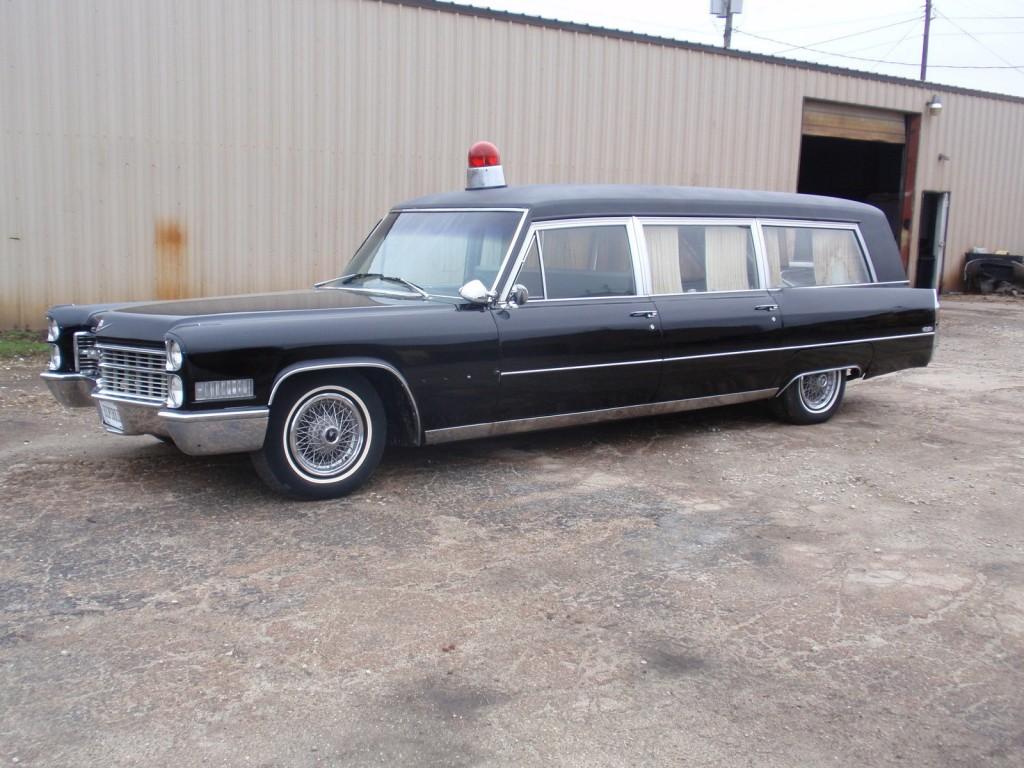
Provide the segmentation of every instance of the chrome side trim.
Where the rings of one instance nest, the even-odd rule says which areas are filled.
[[[434,444],[548,429],[568,427],[608,421],[695,410],[711,407],[741,403],[772,398],[777,392],[776,387],[760,390],[606,409],[486,423],[432,430],[425,432],[425,443]]]
[[[870,343],[928,336],[935,336],[935,331],[917,333],[865,338],[836,342],[828,342],[812,344],[774,347],[762,349],[717,353],[711,353],[700,355],[665,358],[663,362],[670,362],[737,355],[799,350],[864,343]]]
[[[863,283],[832,284],[820,285],[792,286],[785,286],[781,288],[776,288],[771,290],[797,290],[820,289],[855,287],[869,287],[891,285],[910,285],[908,280],[900,281],[871,282]]]
[[[510,376],[543,373],[561,372],[573,370],[584,370],[588,369],[651,364],[659,364],[663,362],[663,359],[656,358],[656,359],[633,361],[628,361],[609,363],[559,367],[539,369],[534,369],[510,371],[502,371],[499,376]]]
[[[384,370],[394,376],[401,385],[412,409],[415,430],[418,441],[422,432],[422,423],[417,403],[411,388],[406,379],[396,367],[382,360],[371,358],[347,358],[345,359],[332,359],[294,364],[281,371],[275,379],[268,400],[268,406],[272,404],[277,391],[283,382],[290,377],[297,374],[321,370],[356,368],[374,368]]]
[[[864,343],[870,343],[910,338],[934,336],[936,331],[867,338],[836,342],[827,342],[814,344],[770,347],[762,349],[742,350],[686,356],[598,364],[594,364],[513,371],[501,371],[500,376],[506,376],[567,371],[609,367],[675,362],[688,360],[785,351],[789,351]]]
[[[847,379],[863,377],[863,371],[859,365],[846,365],[844,366],[837,366],[829,368],[802,372],[794,376],[782,387],[777,392],[776,397],[781,396],[791,385],[802,377],[822,373],[828,373],[834,371],[842,371],[847,373]],[[854,371],[856,373],[851,375]]]

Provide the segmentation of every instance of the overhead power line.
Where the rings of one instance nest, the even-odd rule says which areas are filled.
[[[959,20],[1024,20],[1024,16],[962,16],[950,17],[940,14],[941,15],[948,20],[956,19]]]
[[[937,15],[951,24],[989,53],[997,58],[1005,64],[1007,64],[1010,68],[1015,69],[1024,73],[1024,69],[1018,66],[1013,65],[1000,54],[996,51],[992,49],[980,40],[973,34],[942,13],[937,11]]]
[[[805,25],[787,25],[783,27],[762,30],[769,34],[782,31],[789,32],[802,30],[817,29],[824,27],[848,26],[856,24],[877,22],[893,18],[906,16],[906,10],[901,12],[850,19],[831,19],[828,21]],[[914,18],[920,18],[916,14]]]
[[[737,27],[733,31],[740,34],[760,40],[773,43],[778,45],[787,46],[786,50],[800,50],[862,62],[900,66],[920,67],[920,62],[894,61],[836,53],[806,46],[802,46],[756,34]],[[937,69],[993,70],[1021,69],[1024,65],[987,66],[977,65],[939,65],[929,64],[930,68]]]
[[[920,20],[918,16],[901,21],[844,35],[810,43],[807,47],[812,47],[855,37],[890,28],[918,22]],[[793,46],[790,48],[784,49],[775,53],[778,54],[805,47],[806,46]]]

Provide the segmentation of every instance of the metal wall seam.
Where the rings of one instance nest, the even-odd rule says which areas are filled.
[[[462,188],[466,147],[479,137],[494,140],[502,150],[510,183],[565,182],[659,183],[792,190],[796,185],[803,99],[825,99],[923,114],[912,242],[916,246],[921,191],[951,191],[944,284],[956,288],[963,252],[976,244],[1023,252],[1024,103],[933,86],[880,80],[571,29],[538,26],[450,9],[360,0],[260,0],[216,3],[174,0],[149,6],[128,0],[11,0],[0,5],[0,91],[11,108],[0,110],[0,327],[40,326],[47,305],[297,288],[336,273],[379,215],[394,202],[431,191]],[[923,105],[938,92],[946,107],[933,118]]]

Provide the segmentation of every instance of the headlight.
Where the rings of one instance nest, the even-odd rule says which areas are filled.
[[[176,371],[181,369],[183,362],[183,353],[179,343],[174,340],[166,340],[166,364],[165,366],[167,371]]]
[[[56,320],[50,317],[47,317],[47,326],[48,328],[47,341],[51,342],[55,342],[58,340],[60,333],[60,327]]]
[[[183,405],[184,397],[184,387],[181,377],[175,375],[170,377],[169,381],[166,405],[171,408],[179,408]]]
[[[50,359],[49,368],[54,371],[59,370],[62,364],[62,356],[59,347],[54,343],[50,348]]]

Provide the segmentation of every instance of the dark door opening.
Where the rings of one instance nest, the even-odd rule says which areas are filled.
[[[941,293],[941,280],[943,267],[946,229],[948,217],[949,193],[924,191],[922,195],[921,217],[919,227],[918,247],[914,288],[937,288]]]
[[[826,136],[804,135],[802,139],[797,191],[801,193],[825,195],[864,202],[874,205],[883,211],[898,242],[901,237],[902,184],[904,163],[904,144],[876,141],[865,141]]]

